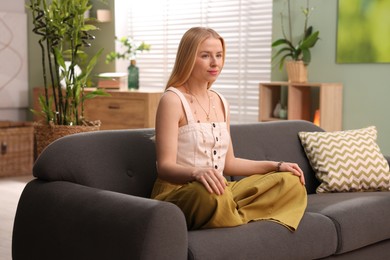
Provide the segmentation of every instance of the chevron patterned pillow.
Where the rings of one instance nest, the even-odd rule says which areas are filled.
[[[390,191],[390,179],[389,164],[380,151],[379,147],[376,142],[377,136],[377,131],[375,126],[371,126],[363,129],[329,132],[299,132],[299,137],[312,167],[321,183],[317,189],[317,193],[330,192],[364,191],[381,190]]]

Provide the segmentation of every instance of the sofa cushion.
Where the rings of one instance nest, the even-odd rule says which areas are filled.
[[[337,235],[335,227],[330,219],[322,215],[310,212],[305,214],[298,228],[295,232],[291,232],[283,226],[274,222],[268,221],[260,221],[251,223],[237,227],[231,228],[212,229],[191,231],[189,233],[189,246],[188,259],[216,260],[235,259],[262,259],[285,260],[287,255],[291,259],[315,259],[329,256],[335,253],[337,246]]]
[[[363,129],[331,132],[300,132],[299,136],[308,158],[321,183],[316,192],[339,192],[350,191],[373,190],[390,190],[390,176],[388,163],[380,151],[379,147],[376,142],[377,136],[377,132],[376,127],[372,126]]]
[[[390,192],[354,192],[352,193],[333,193],[313,194],[308,196],[308,201],[307,212],[313,212],[322,214],[333,220],[337,229],[338,237],[339,242],[337,252],[339,254],[347,252],[379,242],[390,238],[390,227],[389,223],[390,215]]]

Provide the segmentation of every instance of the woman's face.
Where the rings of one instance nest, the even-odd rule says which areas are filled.
[[[192,72],[190,76],[198,81],[212,82],[216,80],[222,69],[223,63],[223,49],[222,45],[221,40],[210,37],[203,41],[200,45],[197,54],[194,67]]]

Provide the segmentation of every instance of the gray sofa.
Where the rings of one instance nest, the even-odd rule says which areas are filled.
[[[188,232],[184,218],[180,210],[174,204],[148,199],[156,176],[154,143],[150,139],[153,135],[153,129],[103,131],[73,135],[60,139],[48,147],[36,161],[33,172],[36,179],[28,183],[20,198],[14,225],[12,250],[14,260],[25,259],[165,259],[173,260],[188,259],[252,259],[390,259],[390,192],[314,194],[318,184],[298,138],[298,131],[324,131],[311,123],[303,121],[276,122],[232,125],[231,134],[237,156],[254,159],[298,162],[305,173],[308,196],[308,207],[297,231],[292,233],[277,223],[265,221],[256,222],[237,227],[192,231]]]

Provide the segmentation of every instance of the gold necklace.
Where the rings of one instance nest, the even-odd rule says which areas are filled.
[[[196,100],[198,104],[204,112],[206,115],[206,120],[209,121],[210,119],[210,113],[211,107],[210,96],[208,92],[207,93],[209,104],[208,111],[207,113],[206,111],[197,98],[190,90],[185,87],[187,92],[191,95],[191,99],[190,102],[193,103],[192,97],[194,97]]]

